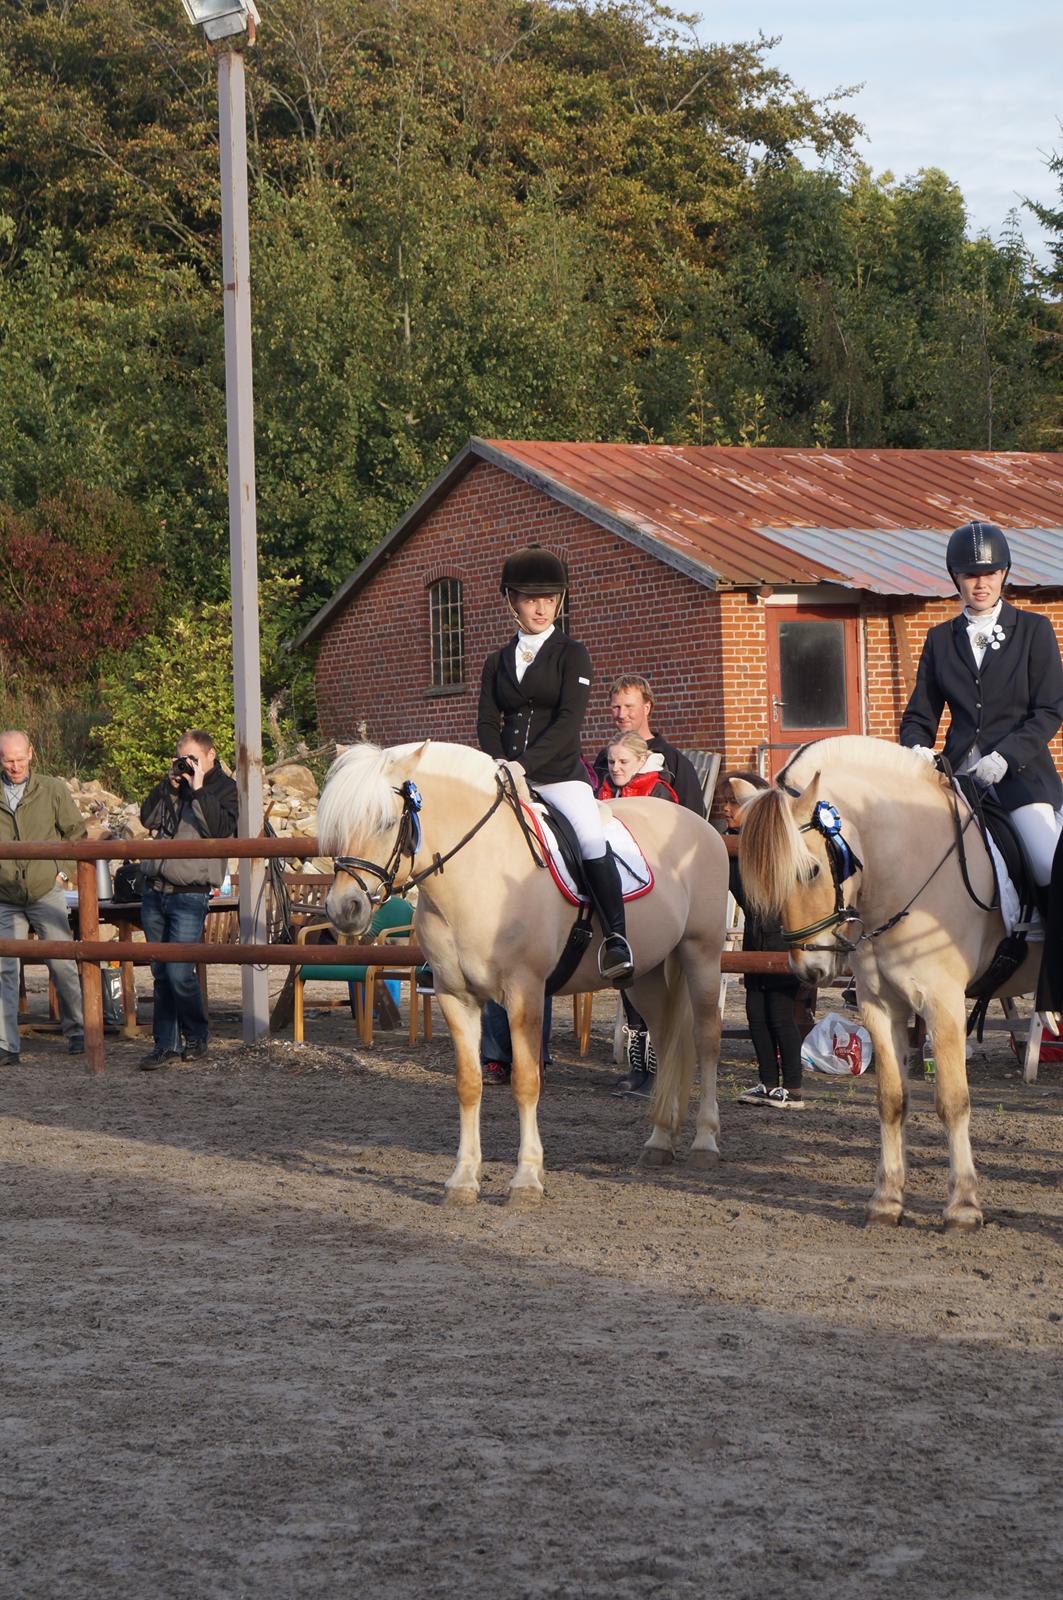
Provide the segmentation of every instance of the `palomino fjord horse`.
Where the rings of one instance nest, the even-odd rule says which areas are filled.
[[[446,1183],[446,1200],[454,1204],[475,1201],[481,1184],[479,1010],[487,997],[501,1001],[509,1015],[513,1043],[512,1090],[520,1118],[520,1148],[509,1198],[517,1201],[541,1197],[543,1156],[537,1121],[540,1040],[545,985],[567,940],[576,913],[539,862],[521,825],[511,783],[504,782],[493,759],[468,747],[430,741],[385,749],[362,743],[343,752],[328,773],[318,812],[319,848],[335,858],[336,878],[325,908],[337,928],[359,936],[368,929],[375,899],[417,883],[416,936],[435,974],[436,991],[456,1049],[460,1136],[456,1167]],[[646,854],[656,880],[650,893],[628,904],[628,933],[635,953],[637,978],[630,991],[655,1040],[659,1064],[644,1165],[666,1165],[686,1112],[695,1069],[701,1071],[702,1093],[691,1160],[706,1166],[718,1159],[716,1079],[720,1035],[719,988],[728,873],[725,849],[717,832],[690,811],[661,800],[631,799],[615,807]],[[561,994],[599,989],[597,933]]]
[[[882,1156],[867,1213],[870,1221],[893,1224],[901,1219],[906,1179],[904,1125],[908,1102],[906,1073],[907,1025],[911,1011],[923,1018],[934,1039],[936,1109],[947,1131],[950,1169],[945,1221],[950,1228],[974,1228],[982,1222],[969,1134],[970,1108],[965,1059],[965,990],[988,967],[1005,931],[999,912],[980,909],[964,886],[947,781],[906,749],[872,739],[846,736],[803,746],[768,790],[751,799],[744,810],[740,846],[741,877],[751,903],[763,911],[780,912],[794,970],[809,984],[821,983],[851,964],[861,1013],[874,1045]],[[993,870],[975,827],[967,826],[963,839],[972,890],[985,905],[993,903]],[[1035,986],[1041,946],[1031,943],[1031,953],[1001,994],[1028,994]]]

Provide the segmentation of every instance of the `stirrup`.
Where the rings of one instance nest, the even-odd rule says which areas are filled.
[[[631,948],[625,936],[616,932],[608,935],[599,948],[598,955],[599,973],[604,980],[618,986],[623,986],[630,982],[634,975],[634,963]]]

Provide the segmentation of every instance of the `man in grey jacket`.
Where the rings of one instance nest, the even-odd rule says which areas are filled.
[[[73,841],[85,838],[86,827],[63,780],[31,771],[34,751],[26,731],[11,729],[0,734],[0,838],[9,842]],[[26,939],[31,928],[40,938],[70,940],[71,932],[64,890],[72,868],[70,861],[0,861],[0,938]],[[62,1025],[71,1054],[84,1051],[83,1014],[77,966],[73,959],[47,962],[58,993]],[[18,1019],[19,961],[17,957],[0,958],[0,1065],[17,1064],[21,1055]]]
[[[157,839],[232,838],[237,828],[238,796],[235,782],[220,768],[212,738],[202,730],[192,730],[179,739],[169,773],[152,789],[141,807],[141,821]],[[222,884],[225,860],[200,858],[143,861],[144,886],[141,922],[148,943],[201,943],[211,888]],[[139,1064],[141,1070],[155,1070],[179,1059],[196,1059],[207,1054],[208,1021],[194,962],[154,963],[153,1049]]]

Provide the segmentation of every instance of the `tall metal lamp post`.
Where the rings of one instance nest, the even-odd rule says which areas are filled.
[[[245,84],[242,42],[253,43],[259,18],[253,0],[181,0],[190,21],[212,42],[230,39],[234,45],[217,53],[219,114],[231,583],[233,627],[236,776],[239,793],[239,835],[248,838],[260,837],[263,829],[263,777],[250,296]],[[267,943],[265,862],[244,860],[240,867],[239,917],[241,942]],[[244,965],[242,972],[243,1039],[250,1044],[267,1032],[269,1018],[268,971]]]

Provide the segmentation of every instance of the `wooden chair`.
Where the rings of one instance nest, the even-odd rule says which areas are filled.
[[[722,755],[718,752],[693,749],[688,749],[680,751],[693,765],[701,785],[706,812],[711,813],[713,799],[722,763]]]
[[[392,968],[339,963],[299,966],[290,969],[293,991],[293,1034],[295,1042],[304,1043],[304,989],[307,982],[316,980],[346,983],[353,997],[355,1022],[361,1042],[367,1046],[372,1044],[373,1013],[378,979],[409,982],[409,1041],[416,1044],[418,1036],[418,998],[415,987],[416,969],[410,966]],[[373,915],[370,943],[389,943],[408,942],[413,932],[412,912],[403,900],[396,897],[383,903]],[[331,926],[327,921],[307,923],[297,931],[296,943],[309,943],[313,934]],[[338,934],[338,954],[343,945],[366,942],[343,934]],[[431,1018],[428,1012],[425,1038],[431,1038]]]

